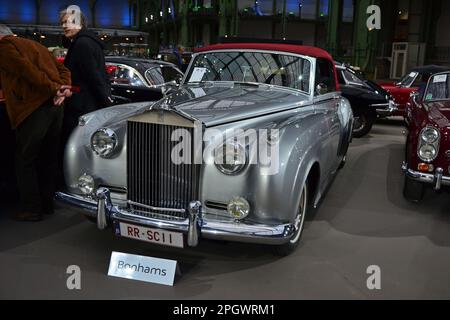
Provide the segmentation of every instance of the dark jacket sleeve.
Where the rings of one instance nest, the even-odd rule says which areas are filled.
[[[104,76],[105,66],[99,66],[96,60],[99,54],[103,54],[99,47],[98,52],[95,47],[98,44],[92,44],[89,39],[80,39],[77,44],[77,52],[78,56],[77,58],[79,66],[83,74],[83,79],[87,84],[103,107],[111,105],[111,101],[109,98],[108,84]]]
[[[49,78],[46,73],[40,70],[33,64],[29,60],[24,58],[14,45],[14,44],[8,41],[2,41],[0,45],[0,70],[12,74],[18,74],[30,83],[38,86],[44,90],[55,95],[60,87],[60,85]]]

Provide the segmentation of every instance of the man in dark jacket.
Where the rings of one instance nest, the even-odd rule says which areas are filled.
[[[65,110],[63,132],[63,143],[65,144],[73,129],[77,126],[79,117],[85,114],[101,108],[110,106],[112,104],[110,83],[107,76],[105,68],[104,48],[103,44],[94,33],[86,29],[87,25],[85,16],[80,12],[73,12],[66,10],[60,13],[60,22],[66,36],[71,42],[64,64],[70,70],[72,75],[73,95],[67,100]],[[73,18],[78,13],[78,19]]]
[[[16,162],[17,180],[20,193],[21,205],[20,211],[16,215],[17,219],[25,221],[38,221],[42,219],[43,213],[53,213],[53,199],[55,178],[54,174],[57,161],[57,153],[61,130],[63,111],[62,105],[66,97],[70,97],[70,72],[50,54],[47,48],[34,41],[13,36],[11,30],[5,26],[0,25],[0,89],[3,90],[6,102],[6,109],[11,127],[15,130],[16,144]]]

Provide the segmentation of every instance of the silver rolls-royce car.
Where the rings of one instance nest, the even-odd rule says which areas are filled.
[[[196,247],[202,238],[271,245],[279,255],[288,255],[298,246],[308,211],[318,204],[326,188],[345,161],[352,134],[353,116],[349,102],[341,96],[332,57],[319,48],[285,44],[228,43],[205,47],[195,53],[180,86],[166,91],[165,97],[161,101],[114,106],[88,114],[80,118],[79,124],[72,134],[65,151],[65,176],[67,189],[57,194],[58,200],[79,210],[96,223],[99,230],[111,227],[115,235],[173,247]]]

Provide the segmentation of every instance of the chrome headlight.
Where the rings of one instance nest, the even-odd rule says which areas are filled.
[[[436,142],[440,137],[440,133],[439,132],[436,128],[432,127],[427,127],[423,129],[421,133],[421,138],[423,141],[424,142],[428,144],[432,144]]]
[[[431,161],[435,159],[437,154],[437,152],[436,148],[432,145],[425,144],[427,145],[423,145],[419,150],[419,157],[425,161]]]
[[[105,158],[111,155],[116,148],[118,143],[117,135],[111,129],[103,128],[98,130],[92,135],[91,140],[91,147],[94,152],[101,157]]]
[[[233,175],[238,173],[244,169],[246,165],[247,161],[247,156],[245,147],[238,143],[233,142],[229,142],[224,144],[220,147],[215,150],[215,164],[219,171],[227,175]]]
[[[440,134],[439,130],[433,127],[429,126],[424,128],[421,132],[419,137],[418,150],[418,157],[423,161],[427,162],[431,162],[437,158],[440,144]]]

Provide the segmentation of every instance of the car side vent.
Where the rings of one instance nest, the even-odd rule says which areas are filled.
[[[208,207],[212,209],[222,210],[223,211],[227,211],[228,209],[228,205],[224,203],[211,201],[206,201],[205,204]]]

